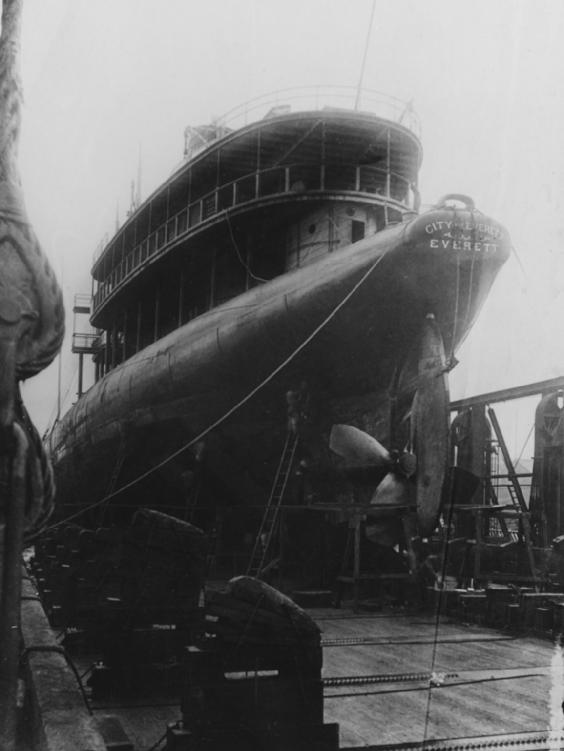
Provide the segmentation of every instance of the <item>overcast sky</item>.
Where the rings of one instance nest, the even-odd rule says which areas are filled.
[[[373,0],[210,0],[206,3],[180,0],[25,0],[22,57],[25,103],[20,162],[28,212],[44,248],[62,278],[68,311],[75,292],[89,291],[92,253],[104,234],[114,230],[117,206],[122,219],[129,205],[131,186],[142,154],[142,194],[146,197],[182,158],[184,126],[204,123],[246,100],[271,90],[311,84],[357,85]],[[564,374],[564,126],[564,1],[552,0],[377,0],[363,85],[412,101],[421,120],[424,157],[420,180],[423,203],[432,203],[447,192],[469,193],[481,210],[502,222],[510,232],[520,263],[513,257],[505,266],[481,317],[459,354],[460,364],[451,375],[452,396],[457,397]],[[24,387],[24,397],[42,430],[56,405],[56,365]],[[63,355],[63,394],[68,388],[67,408],[77,388],[69,382],[77,366],[67,340]]]

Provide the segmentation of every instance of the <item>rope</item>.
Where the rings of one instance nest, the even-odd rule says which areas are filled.
[[[470,321],[471,308],[472,304],[472,289],[474,274],[474,268],[476,260],[477,254],[473,253],[472,255],[468,283],[468,297],[465,317],[464,322],[464,328],[467,329]]]
[[[535,426],[534,422],[533,422],[525,440],[523,444],[520,452],[518,456],[518,457],[514,463],[515,467],[519,464],[521,460],[526,447],[535,427]]]
[[[452,339],[449,359],[452,363],[454,357],[456,342],[457,325],[460,299],[460,267],[461,259],[460,254],[457,255],[456,270],[456,286],[455,305],[453,321]]]
[[[515,257],[516,260],[518,265],[526,280],[528,281],[528,276],[518,253],[517,252],[516,248],[512,245],[511,247],[511,251]]]
[[[453,501],[454,481],[453,473],[451,473],[449,480],[449,492],[447,497],[449,505],[446,523],[446,530],[441,567],[441,580],[437,606],[435,616],[432,657],[431,660],[431,673],[434,674],[439,640],[438,637],[443,599],[448,558],[448,539],[453,517],[454,505]],[[427,688],[427,698],[423,736],[423,743],[426,743],[427,739],[431,706],[432,686],[430,682]]]
[[[206,436],[230,417],[250,400],[279,374],[329,323],[352,297],[370,276],[389,251],[384,251],[373,263],[354,286],[326,317],[294,350],[291,354],[255,387],[226,412],[197,435],[160,462],[110,494],[62,520],[48,527],[45,532],[51,531],[75,519],[109,501],[137,484],[160,469],[188,449],[199,442]]]
[[[44,433],[44,435],[48,435],[58,420],[59,405],[56,402],[50,414]],[[78,372],[78,364],[76,364],[63,396],[60,401],[60,403],[63,408],[69,395],[70,390],[73,385]]]
[[[333,240],[334,244],[338,244],[341,242],[340,231],[339,225],[335,221],[332,212],[328,214],[328,219],[335,232],[335,236]]]
[[[255,275],[247,264],[243,258],[241,254],[237,243],[235,239],[231,223],[230,216],[229,212],[227,210],[225,214],[227,224],[229,231],[230,237],[234,248],[239,261],[249,276],[256,281],[263,283],[269,281],[269,280]]]

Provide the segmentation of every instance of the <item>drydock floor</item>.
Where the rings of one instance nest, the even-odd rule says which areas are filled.
[[[308,610],[322,628],[325,695],[325,722],[340,723],[340,749],[395,746],[420,748],[429,744],[456,749],[503,747],[523,749],[561,748],[561,742],[551,744],[548,731],[552,728],[559,737],[563,725],[564,661],[561,648],[548,640],[514,636],[480,626],[458,623],[445,616],[438,621],[431,615],[395,613],[356,614],[346,609]],[[137,751],[145,751],[158,741],[169,722],[179,719],[179,708],[168,703],[137,702],[120,706],[106,702],[93,702],[94,713],[117,715]]]
[[[345,611],[311,611],[323,630],[325,697],[325,721],[340,723],[340,748],[386,746],[398,744],[420,746],[431,741],[461,739],[460,744],[449,742],[448,747],[505,746],[547,748],[547,730],[551,728],[559,732],[563,725],[564,667],[561,648],[547,640],[512,636],[487,628],[456,623],[444,616],[438,623],[433,616],[394,614],[355,615]],[[436,686],[430,687],[431,673],[437,674]]]
[[[514,635],[482,626],[462,624],[445,615],[438,620],[430,613],[409,614],[403,611],[359,613],[344,608],[307,610],[322,628],[325,722],[340,724],[339,745],[341,749],[399,747],[404,751],[411,748],[464,749],[557,749],[563,747],[564,656],[561,646],[548,639]],[[147,700],[125,701],[90,701],[94,716],[112,715],[118,717],[136,751],[158,748],[168,723],[180,719],[179,706],[169,700],[159,702],[154,696]],[[70,653],[79,674],[86,674],[94,656],[76,654]]]

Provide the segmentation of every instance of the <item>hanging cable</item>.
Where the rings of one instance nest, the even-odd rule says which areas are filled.
[[[163,460],[137,477],[106,496],[64,519],[48,527],[43,531],[48,532],[81,516],[85,513],[104,504],[137,484],[160,469],[192,446],[199,442],[212,431],[224,422],[249,401],[281,372],[327,325],[365,282],[388,253],[388,249],[378,257],[344,297],[315,329],[297,346],[293,352],[255,387],[226,412],[197,435]]]
[[[437,655],[438,643],[438,636],[440,625],[441,612],[443,603],[443,598],[448,560],[450,530],[452,525],[454,506],[454,475],[451,470],[449,478],[449,485],[447,499],[449,504],[445,528],[446,530],[443,548],[443,552],[441,564],[441,578],[434,626],[433,645],[430,669],[432,677],[434,675]],[[425,714],[423,737],[423,745],[427,740],[431,708],[432,686],[430,682],[427,688],[427,698]]]
[[[473,298],[473,291],[474,269],[477,256],[477,253],[473,253],[471,259],[470,270],[467,288],[468,290],[468,295],[465,318],[464,319],[464,329],[467,330],[470,322],[471,311]]]
[[[60,407],[59,406],[59,400],[57,400],[50,414],[44,433],[46,435],[50,432],[53,426],[55,425],[59,418]],[[78,372],[78,364],[77,364],[72,374],[64,394],[60,402],[61,407],[65,405],[68,396],[71,388],[72,387],[76,376]]]
[[[521,460],[526,447],[535,427],[534,420],[533,422],[523,444],[520,452],[514,464],[515,468],[519,464]]]
[[[234,236],[230,219],[230,215],[227,210],[225,214],[227,224],[229,231],[231,240],[237,256],[239,261],[250,277],[256,281],[263,283],[268,281],[270,281],[266,279],[255,275],[250,268],[243,258],[241,254],[237,243]]]
[[[528,277],[527,273],[517,252],[516,248],[512,245],[511,246],[511,251],[515,257],[519,267],[525,278],[528,282]]]
[[[453,363],[456,346],[456,339],[458,318],[460,299],[460,261],[461,263],[460,255],[457,255],[456,270],[456,279],[455,302],[453,321],[452,339],[451,343],[449,361]]]

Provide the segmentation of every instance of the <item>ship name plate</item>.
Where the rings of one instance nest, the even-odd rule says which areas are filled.
[[[425,231],[427,235],[439,235],[439,237],[433,237],[429,239],[429,247],[436,249],[448,249],[465,252],[477,252],[488,254],[497,252],[498,246],[497,240],[501,234],[501,228],[488,223],[454,221],[450,220],[436,220],[425,225]]]
[[[451,249],[457,251],[461,251],[490,253],[494,253],[497,251],[498,247],[497,243],[479,241],[457,240],[450,238],[441,238],[443,239],[434,238],[429,241],[429,245],[431,248],[442,249]]]

